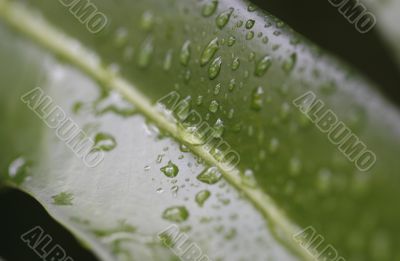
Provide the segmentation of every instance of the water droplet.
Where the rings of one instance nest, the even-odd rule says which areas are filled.
[[[219,47],[218,38],[213,38],[208,44],[202,53],[200,60],[200,65],[203,66],[210,62],[210,61],[214,56],[217,51],[218,51]]]
[[[254,24],[255,24],[255,20],[250,19],[246,21],[245,27],[246,29],[250,29],[253,28]]]
[[[219,181],[221,180],[222,176],[217,167],[210,167],[206,169],[197,176],[197,179],[202,182],[210,185],[215,184]]]
[[[279,144],[280,146],[279,140],[276,138],[272,138],[269,145],[269,152],[272,154],[276,154],[276,153],[279,148]]]
[[[214,59],[214,60],[210,65],[208,71],[208,75],[211,80],[215,79],[219,74],[221,69],[222,62],[222,58],[220,57],[218,57]]]
[[[128,31],[124,28],[120,27],[122,28],[118,28],[115,34],[114,43],[115,46],[119,48],[120,47],[124,46],[127,42],[128,38]]]
[[[185,153],[190,152],[190,150],[186,145],[182,144],[181,144],[179,148],[180,148],[180,151]]]
[[[251,51],[253,52],[250,52],[249,57],[249,61],[253,61],[254,60],[256,56],[255,52]]]
[[[214,91],[214,95],[218,95],[220,93],[221,87],[221,83],[219,83],[215,86]]]
[[[156,192],[160,194],[163,193],[164,190],[161,188],[157,188]]]
[[[243,22],[244,21],[241,20],[237,21],[236,26],[236,27],[240,28],[243,24]]]
[[[216,18],[216,22],[217,26],[221,29],[228,23],[232,14],[234,10],[233,8],[229,8],[229,9],[223,12]]]
[[[173,222],[179,223],[185,221],[189,217],[189,213],[185,207],[183,206],[175,206],[173,207],[168,208],[163,212],[162,217],[162,218],[167,220]]]
[[[73,198],[73,194],[68,192],[62,192],[56,195],[52,196],[53,202],[53,204],[58,205],[64,206],[73,205],[72,202]]]
[[[8,176],[15,184],[19,185],[23,183],[26,179],[29,174],[29,169],[31,165],[26,159],[22,157],[17,158],[11,162],[8,168]]]
[[[174,197],[176,197],[179,190],[179,187],[176,185],[175,185],[171,187],[171,192]]]
[[[151,60],[154,50],[153,41],[152,43],[152,38],[148,37],[143,43],[140,49],[140,51],[138,55],[138,59],[137,62],[139,67],[142,68],[146,68],[150,64]]]
[[[213,15],[217,8],[219,1],[217,0],[212,0],[205,4],[202,10],[202,14],[204,17],[208,17],[212,15]]]
[[[284,62],[283,67],[282,67],[284,71],[288,73],[292,71],[296,63],[297,59],[297,55],[298,54],[294,53],[292,54],[291,54],[289,58]]]
[[[167,177],[172,178],[177,176],[179,171],[178,167],[170,161],[169,161],[167,165],[159,169],[167,176]]]
[[[112,135],[105,133],[97,133],[95,137],[95,143],[94,145],[95,149],[106,151],[110,151],[114,149],[115,148],[117,144],[115,139]]]
[[[252,109],[258,111],[262,109],[264,101],[264,89],[260,86],[256,88],[255,88],[252,93],[251,106]]]
[[[265,35],[262,39],[262,41],[265,45],[266,44],[269,42],[269,38],[266,36]]]
[[[187,66],[190,60],[191,54],[191,49],[190,51],[191,46],[191,42],[189,41],[185,41],[181,49],[180,56],[180,61],[182,65]]]
[[[219,104],[216,100],[212,100],[210,103],[209,107],[209,111],[213,113],[216,113],[217,112],[219,108]]]
[[[254,32],[253,31],[249,31],[246,35],[246,40],[250,40],[254,38]]]
[[[258,9],[256,5],[252,4],[249,4],[247,9],[249,12],[253,12],[257,10]]]
[[[288,119],[287,118],[290,112],[290,108],[291,108],[289,104],[286,102],[284,102],[281,106],[280,112],[280,116],[282,120]]]
[[[203,190],[199,192],[198,192],[195,197],[195,200],[200,207],[202,207],[207,199],[210,197],[211,193],[207,190]]]
[[[246,186],[251,187],[253,188],[257,186],[257,182],[255,178],[253,170],[249,169],[247,169],[243,172],[245,173],[242,173],[241,178],[242,183]]]
[[[301,167],[301,161],[297,158],[293,158],[290,160],[289,167],[289,172],[293,175],[298,175],[300,173],[302,165]]]
[[[185,84],[189,83],[192,74],[190,69],[186,69],[184,72],[183,79]]]
[[[234,58],[234,59],[232,63],[232,66],[231,67],[233,71],[236,71],[240,66],[240,61],[239,57],[238,57]]]
[[[235,88],[236,84],[236,80],[235,79],[231,79],[228,87],[228,90],[232,92]]]
[[[141,18],[141,28],[146,31],[150,31],[153,28],[155,20],[154,21],[154,16],[151,12],[147,11],[148,12],[144,12]]]
[[[172,57],[173,59],[172,53],[173,55],[172,50],[168,50],[166,54],[164,60],[163,67],[164,71],[169,71],[171,69],[172,63]]]
[[[255,74],[256,76],[260,77],[264,75],[270,67],[271,65],[271,60],[270,56],[266,55],[258,61],[256,65]]]
[[[228,46],[230,46],[230,47],[234,45],[236,41],[236,38],[234,36],[230,36],[228,39],[228,43],[227,41]]]
[[[228,113],[228,117],[229,119],[233,119],[235,110],[232,108],[231,108]]]
[[[319,190],[319,191],[324,193],[328,191],[332,182],[332,173],[327,169],[323,169],[319,171],[317,181],[317,187]]]
[[[213,127],[215,131],[214,133],[214,137],[218,138],[222,136],[224,131],[224,125],[223,121],[219,118],[218,118],[215,123]]]

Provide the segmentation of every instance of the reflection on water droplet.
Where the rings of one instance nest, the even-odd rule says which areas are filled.
[[[220,57],[218,57],[214,59],[214,60],[210,65],[208,71],[208,75],[211,80],[215,79],[219,74],[221,69],[222,62],[222,58]]]
[[[72,202],[73,198],[73,194],[68,192],[62,192],[56,195],[52,196],[53,202],[51,202],[55,205],[59,205],[64,206],[73,205]]]
[[[201,56],[200,59],[200,65],[203,66],[207,64],[214,56],[217,51],[218,51],[219,47],[218,38],[213,38],[208,44],[203,51]]]
[[[170,161],[169,161],[167,165],[159,169],[167,176],[167,177],[172,178],[177,176],[179,171],[178,167]]]
[[[219,171],[217,167],[209,167],[201,172],[197,177],[198,180],[204,183],[212,185],[212,184],[216,184],[222,177],[222,175]]]
[[[204,17],[208,17],[212,15],[213,15],[217,8],[219,0],[209,0],[208,3],[205,4],[202,10],[202,14]]]
[[[255,88],[252,93],[251,104],[251,108],[256,111],[260,111],[262,109],[264,102],[264,91],[262,87],[260,86],[256,88]]]
[[[94,148],[99,150],[106,151],[110,151],[114,149],[116,147],[117,143],[115,139],[112,135],[105,133],[99,133],[95,135],[95,140]]]
[[[195,197],[195,200],[200,207],[202,207],[209,197],[210,197],[211,193],[207,190],[203,190],[199,192],[198,192]]]
[[[183,206],[175,206],[173,207],[168,208],[163,212],[162,217],[162,218],[167,220],[173,222],[179,223],[185,221],[189,217],[189,213],[185,207]]]
[[[180,61],[182,65],[187,66],[190,60],[191,54],[191,43],[188,39],[187,41],[185,41],[181,49],[180,56]]]
[[[260,77],[264,75],[267,71],[271,65],[271,60],[270,56],[266,55],[258,61],[256,65],[255,74],[256,76]]]
[[[233,8],[229,8],[229,9],[221,13],[216,19],[216,23],[218,27],[218,28],[222,29],[229,21],[232,14],[234,10]]]

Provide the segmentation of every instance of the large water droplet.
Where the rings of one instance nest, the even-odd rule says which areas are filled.
[[[216,184],[222,178],[222,174],[219,171],[217,167],[209,167],[199,174],[197,177],[198,180],[204,183],[212,185],[212,184]]]
[[[200,207],[202,207],[207,199],[210,197],[211,193],[207,190],[203,190],[199,192],[198,192],[195,197],[195,200]]]
[[[207,64],[214,56],[217,51],[218,51],[219,47],[218,38],[213,38],[208,44],[203,51],[200,60],[200,65],[203,66]]]
[[[217,26],[221,29],[228,23],[231,16],[234,10],[235,9],[231,8],[223,12],[216,18],[216,22]]]
[[[97,133],[95,137],[95,143],[94,145],[95,149],[106,151],[110,151],[115,148],[117,144],[115,139],[112,135],[105,133]]]
[[[271,60],[270,56],[266,55],[258,61],[256,65],[255,74],[256,76],[260,77],[264,75],[270,67],[271,65]]]
[[[220,57],[218,57],[214,59],[214,60],[210,65],[208,71],[208,75],[211,80],[215,79],[219,74],[221,69],[222,62],[222,58]]]
[[[217,8],[219,1],[217,0],[211,0],[206,4],[205,4],[202,10],[202,14],[204,17],[208,17],[212,15],[213,15]]]
[[[216,113],[217,112],[219,108],[219,104],[216,100],[212,100],[210,103],[209,107],[209,111],[213,113]]]
[[[180,56],[180,61],[182,65],[187,66],[190,60],[191,54],[191,43],[188,39],[188,41],[185,41],[181,49]]]
[[[189,213],[185,207],[183,206],[176,206],[168,208],[163,212],[162,217],[163,218],[169,221],[179,223],[185,221],[189,217]]]
[[[178,167],[170,161],[169,161],[167,165],[159,169],[167,176],[167,177],[172,178],[177,176],[179,171]]]
[[[284,62],[283,67],[282,67],[284,71],[288,73],[292,71],[296,63],[297,59],[297,55],[298,54],[294,53],[290,55],[288,59]]]

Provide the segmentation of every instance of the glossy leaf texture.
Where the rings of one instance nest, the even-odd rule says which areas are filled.
[[[398,111],[380,95],[373,85],[345,64],[328,55],[293,31],[280,20],[243,1],[92,1],[109,19],[108,27],[98,34],[92,34],[59,2],[31,1],[27,3],[1,0],[0,5],[2,49],[2,118],[7,123],[0,138],[5,146],[1,147],[2,170],[11,182],[10,171],[21,165],[24,179],[20,187],[38,199],[52,215],[74,233],[102,259],[157,260],[174,255],[157,240],[157,233],[175,221],[214,260],[273,260],[312,259],[310,255],[292,239],[293,234],[311,225],[347,260],[399,260],[399,210],[396,203],[399,181],[400,124]],[[97,168],[89,169],[30,111],[18,100],[22,93],[41,85],[94,139],[98,134],[109,139],[106,144],[114,144],[105,153],[104,161]],[[306,91],[313,91],[377,156],[376,164],[368,172],[360,172],[291,102]],[[185,98],[210,126],[218,126],[222,137],[240,156],[240,163],[234,171],[226,171],[214,157],[200,146],[187,139],[187,131],[157,112],[153,103],[172,91]],[[197,176],[212,165],[219,167],[222,178],[216,185]],[[206,194],[207,190],[211,196],[202,203]]]

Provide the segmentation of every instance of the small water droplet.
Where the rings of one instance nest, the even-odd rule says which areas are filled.
[[[201,56],[200,59],[200,65],[203,66],[210,62],[219,48],[218,38],[213,38],[208,44],[203,51]]]
[[[272,154],[276,154],[276,153],[279,148],[279,140],[276,138],[272,138],[269,145],[269,152]]]
[[[203,190],[199,192],[198,192],[195,197],[195,200],[200,207],[202,207],[209,197],[210,197],[211,193],[207,190]]]
[[[300,173],[302,165],[301,167],[301,161],[297,158],[293,158],[290,160],[289,167],[289,172],[293,175],[298,175]]]
[[[221,87],[221,83],[219,83],[215,86],[214,91],[214,95],[218,95],[220,93]]]
[[[246,35],[246,40],[250,40],[254,38],[254,32],[253,31],[249,31]]]
[[[128,31],[124,28],[120,27],[122,28],[118,28],[115,34],[114,41],[114,45],[119,48],[120,47],[124,46],[127,42],[128,38]]]
[[[254,89],[252,93],[251,104],[251,108],[254,110],[258,111],[262,109],[264,101],[264,89],[260,86],[258,86],[258,87]]]
[[[249,4],[247,9],[249,12],[253,12],[257,10],[258,9],[256,5],[252,4]]]
[[[296,63],[297,59],[297,55],[298,54],[294,53],[292,54],[291,54],[287,60],[283,63],[283,67],[282,67],[284,71],[288,73],[292,71]]]
[[[241,20],[239,20],[238,22],[237,20],[236,27],[240,28],[243,24],[244,22]]]
[[[263,76],[267,71],[270,68],[271,64],[271,60],[270,56],[266,55],[263,57],[257,62],[255,71],[255,75],[259,77]]]
[[[245,28],[248,29],[252,29],[255,23],[255,20],[250,19],[246,21]]]
[[[204,5],[202,10],[202,14],[204,17],[208,17],[212,15],[213,15],[217,8],[219,1],[217,0],[210,0],[209,2]]]
[[[73,198],[73,194],[68,192],[62,192],[56,195],[52,196],[53,201],[52,203],[56,205],[66,206],[70,205],[74,205],[72,204]]]
[[[253,52],[250,52],[249,57],[249,61],[254,61],[254,60],[256,56],[255,52],[251,51]]]
[[[154,49],[154,48],[151,36],[142,43],[138,56],[138,58],[137,62],[139,67],[142,68],[147,68],[151,61],[153,55]]]
[[[142,29],[146,31],[150,31],[153,28],[155,20],[154,21],[154,16],[151,12],[147,11],[148,12],[144,12],[141,18],[141,25]]]
[[[262,39],[262,41],[265,45],[266,44],[269,42],[269,38],[266,36],[265,35]]]
[[[164,71],[169,71],[171,69],[172,63],[173,54],[172,50],[168,50],[166,54],[164,60],[163,67]]]
[[[238,57],[234,58],[234,59],[232,63],[232,66],[231,67],[233,71],[236,71],[240,66],[240,61],[239,57]]]
[[[183,206],[175,206],[173,207],[168,208],[163,212],[162,217],[162,218],[167,220],[173,222],[179,223],[185,221],[189,217],[189,213],[185,207]]]
[[[219,181],[221,180],[222,176],[217,167],[210,167],[206,169],[197,176],[197,179],[202,182],[210,185],[215,184]]]
[[[208,75],[211,80],[215,79],[219,74],[221,69],[222,62],[222,58],[220,57],[218,57],[214,59],[214,60],[210,65],[208,71]]]
[[[229,36],[227,44],[229,45],[227,46],[231,46],[230,47],[234,45],[236,41],[236,38],[233,36]]]
[[[213,113],[216,113],[217,112],[219,108],[219,104],[216,100],[212,100],[210,103],[209,107],[209,111]]]
[[[236,84],[236,80],[235,79],[231,79],[228,87],[228,90],[232,92],[235,88]]]
[[[95,149],[106,151],[110,151],[114,149],[116,147],[117,143],[115,139],[112,135],[105,133],[97,133],[95,137],[95,143],[94,145]]]
[[[177,176],[179,171],[178,167],[170,161],[169,161],[167,165],[159,169],[167,176],[167,177],[172,178]]]
[[[176,197],[178,193],[179,189],[180,188],[176,185],[175,185],[171,187],[171,192],[174,197]]]
[[[233,119],[235,110],[232,108],[231,108],[228,113],[228,117],[229,119]]]
[[[221,13],[216,19],[216,23],[218,27],[218,28],[222,29],[229,21],[232,14],[234,10],[233,8],[229,8],[229,9]]]
[[[242,184],[244,184],[246,186],[253,188],[257,186],[257,182],[255,178],[253,170],[249,169],[247,169],[242,173],[241,178]]]
[[[182,65],[187,66],[190,60],[191,54],[191,42],[187,40],[188,41],[185,41],[181,49],[180,56],[180,61]]]
[[[160,194],[163,193],[164,190],[161,188],[157,188],[156,192]]]
[[[222,136],[224,131],[224,125],[223,121],[219,118],[218,118],[215,123],[213,127],[215,131],[214,133],[214,137],[218,138]]]

